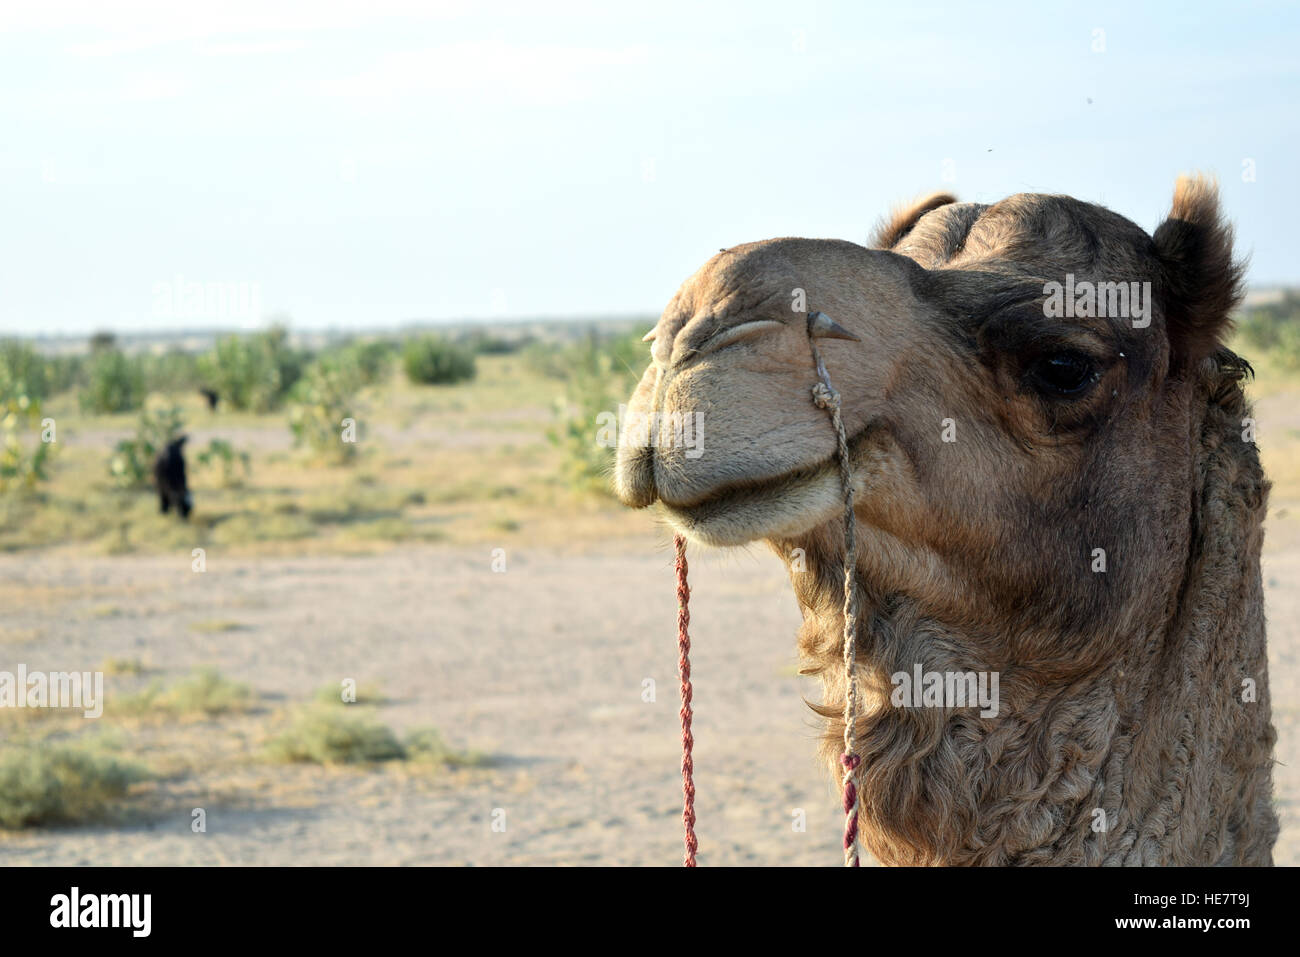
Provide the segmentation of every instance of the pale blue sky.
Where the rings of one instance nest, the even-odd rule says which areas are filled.
[[[720,246],[786,234],[864,240],[875,220],[898,200],[941,187],[984,202],[1018,191],[1064,192],[1106,204],[1151,230],[1166,210],[1176,173],[1196,168],[1218,174],[1256,285],[1300,282],[1300,245],[1288,223],[1296,217],[1300,29],[1296,3],[1113,3],[681,3],[593,4],[329,3],[285,5],[237,0],[195,14],[193,3],[38,3],[0,7],[0,333],[261,325],[261,317],[174,316],[158,308],[157,284],[185,281],[255,283],[265,313],[288,312],[296,328],[391,326],[416,319],[657,313],[681,281]],[[1254,161],[1255,182],[1242,181],[1243,160]]]

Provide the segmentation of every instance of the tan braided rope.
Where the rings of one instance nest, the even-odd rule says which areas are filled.
[[[810,312],[808,316],[810,334],[809,341],[819,380],[811,389],[815,404],[829,413],[837,438],[840,478],[844,501],[844,523],[845,555],[844,559],[843,652],[846,686],[844,717],[844,751],[840,759],[844,770],[842,781],[843,805],[846,816],[843,844],[845,866],[855,867],[860,865],[857,839],[859,802],[855,776],[861,759],[856,752],[856,621],[857,617],[855,524],[852,478],[847,436],[842,418],[840,394],[833,386],[812,332],[813,325],[820,313]]]

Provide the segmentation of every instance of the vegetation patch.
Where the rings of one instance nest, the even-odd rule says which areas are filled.
[[[282,763],[309,763],[332,765],[405,761],[421,765],[441,767],[468,767],[486,764],[486,756],[473,752],[463,752],[450,748],[435,729],[422,729],[412,732],[404,741],[389,727],[367,714],[357,714],[329,705],[317,704],[301,710],[288,729],[268,743],[265,753],[270,760]]]
[[[201,715],[210,717],[224,714],[246,712],[256,705],[256,697],[249,686],[231,681],[212,668],[202,668],[195,671],[192,675],[169,687],[156,680],[139,693],[117,700],[109,699],[109,710],[116,715],[135,716],[156,715],[187,716]]]
[[[145,674],[149,669],[141,659],[118,657],[109,657],[101,664],[99,670],[108,676],[139,676]]]
[[[237,621],[222,619],[204,619],[190,623],[190,630],[201,633],[222,633],[243,630],[248,627]]]
[[[403,351],[403,367],[411,383],[427,385],[449,385],[475,378],[476,370],[474,351],[437,336],[425,336],[410,340]]]
[[[407,760],[416,763],[456,768],[485,766],[488,762],[488,756],[478,751],[462,751],[451,748],[443,739],[438,731],[432,728],[422,728],[411,732],[405,740]]]
[[[287,730],[267,744],[267,755],[270,760],[282,763],[313,763],[326,765],[380,762],[403,759],[406,752],[396,735],[389,727],[367,716],[350,714],[331,707],[316,707],[300,713]]]
[[[11,829],[83,822],[103,818],[114,804],[125,796],[133,783],[149,779],[149,774],[141,767],[88,747],[76,747],[46,742],[22,742],[7,746],[0,754],[0,827]]]

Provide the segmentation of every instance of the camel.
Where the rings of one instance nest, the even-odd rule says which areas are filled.
[[[1060,195],[1018,194],[992,204],[962,203],[943,193],[899,210],[879,228],[870,248],[846,241],[783,238],[724,248],[682,285],[651,332],[651,362],[628,403],[630,426],[620,438],[613,487],[624,505],[659,506],[670,525],[693,541],[723,547],[764,541],[785,561],[805,621],[797,638],[805,672],[821,679],[824,758],[839,779],[846,685],[841,654],[844,533],[835,434],[809,394],[817,380],[808,336],[814,336],[842,403],[852,465],[856,550],[859,829],[866,848],[885,865],[1267,865],[1279,829],[1271,802],[1273,749],[1259,558],[1267,496],[1243,385],[1251,367],[1223,346],[1244,274],[1212,180],[1180,177],[1168,218],[1151,234],[1107,208]],[[930,674],[995,678],[995,709],[944,695]],[[690,454],[672,437],[672,423],[694,413],[703,443]],[[925,681],[926,694],[903,692],[904,677]],[[830,318],[814,330],[805,318],[816,311]]]

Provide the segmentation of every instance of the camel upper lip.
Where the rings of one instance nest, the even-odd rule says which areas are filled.
[[[698,518],[700,513],[733,507],[801,485],[829,470],[838,468],[837,453],[833,452],[822,459],[764,478],[734,480],[718,486],[697,497],[687,500],[675,499],[665,496],[655,483],[655,498],[667,508],[692,518]],[[883,425],[874,419],[856,433],[850,436],[848,441],[850,456],[854,456],[862,446],[878,437]],[[653,468],[653,461],[646,461],[646,467]]]

